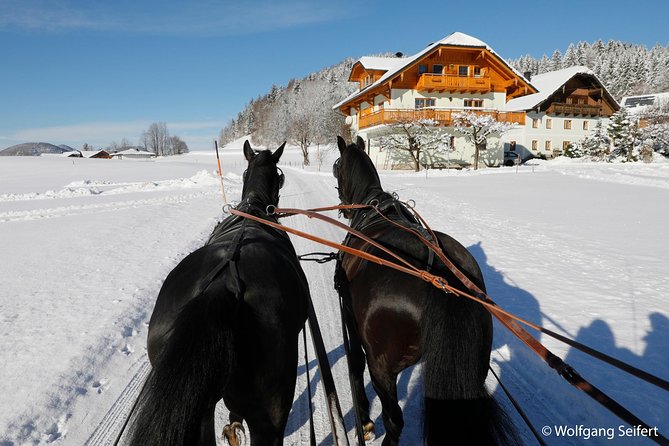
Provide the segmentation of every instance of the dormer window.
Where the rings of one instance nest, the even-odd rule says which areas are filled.
[[[371,75],[367,75],[363,80],[363,88],[367,87],[367,86],[372,84],[374,81],[373,76]]]

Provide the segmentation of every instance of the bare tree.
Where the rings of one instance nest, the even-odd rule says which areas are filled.
[[[487,140],[489,136],[496,135],[501,136],[516,125],[515,124],[499,121],[495,117],[490,114],[480,114],[469,111],[462,112],[453,114],[454,125],[456,132],[464,136],[469,142],[473,143],[475,148],[474,165],[474,170],[478,169],[481,150],[487,149]]]
[[[443,127],[440,127],[438,122],[434,120],[428,119],[410,120],[409,119],[388,125],[391,133],[379,139],[380,143],[382,149],[403,153],[409,156],[415,171],[419,171],[421,166],[426,168],[432,163],[431,158],[435,153],[449,148],[450,135],[446,133]]]
[[[180,137],[176,136],[171,136],[168,140],[168,150],[169,154],[174,155],[179,155],[183,154],[188,153],[189,150],[187,145]]]
[[[157,122],[150,125],[148,130],[142,135],[142,140],[148,150],[153,152],[158,156],[162,156],[167,154],[169,135],[166,124],[165,122]]]

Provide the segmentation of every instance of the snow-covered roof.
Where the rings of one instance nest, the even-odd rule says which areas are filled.
[[[405,64],[406,58],[400,57],[387,57],[367,56],[363,56],[358,61],[365,69],[374,70],[393,70],[398,68]]]
[[[585,66],[574,66],[563,69],[532,76],[532,83],[540,92],[533,94],[513,99],[506,103],[506,111],[522,111],[532,109],[543,102],[547,99],[573,77],[578,74],[587,74],[597,77],[592,70]]]
[[[150,152],[133,148],[113,153],[111,156],[130,155],[140,155],[151,156],[155,156],[154,152]]]
[[[352,99],[362,94],[369,89],[373,88],[383,83],[396,75],[407,67],[428,54],[437,47],[442,45],[447,46],[453,46],[476,47],[484,48],[494,55],[505,65],[517,75],[524,79],[524,77],[515,69],[511,66],[490,47],[484,42],[476,38],[460,32],[455,32],[436,42],[430,44],[420,52],[412,56],[404,58],[396,58],[399,62],[390,68],[382,77],[372,84],[350,95],[332,107],[336,109]],[[366,58],[361,57],[360,61],[363,66],[368,67],[361,61]],[[390,59],[392,58],[374,58],[370,57],[369,59]],[[371,62],[383,63],[380,60],[370,61]]]
[[[640,95],[627,96],[623,97],[620,104],[634,114],[639,113],[649,107],[666,101],[669,102],[669,92],[665,92],[661,93],[657,93]]]
[[[80,151],[81,155],[86,158],[90,158],[102,152],[108,153],[108,152],[102,149],[99,150],[85,151],[84,150]]]

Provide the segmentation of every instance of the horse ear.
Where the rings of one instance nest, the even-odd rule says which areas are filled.
[[[337,136],[337,144],[341,154],[342,154],[347,147],[345,140],[340,136]]]
[[[255,153],[251,147],[249,142],[250,141],[246,140],[243,147],[243,152],[246,159],[249,163],[255,157]]]
[[[360,150],[365,151],[365,143],[362,137],[358,136],[357,135],[356,144]]]
[[[278,162],[283,153],[286,142],[285,142],[272,154],[272,158],[276,164]]]

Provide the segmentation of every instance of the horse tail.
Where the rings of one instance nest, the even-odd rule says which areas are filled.
[[[458,443],[481,445],[514,445],[520,442],[511,422],[485,387],[485,380],[488,371],[492,333],[491,317],[480,305],[451,296],[428,293],[423,314],[422,338],[424,365],[424,445],[433,446],[445,444],[447,439],[460,437],[466,440]]]
[[[176,319],[163,351],[155,359],[145,385],[139,397],[130,435],[132,446],[160,446],[171,445],[180,446],[200,444],[202,436],[212,435],[210,441],[214,442],[214,411],[216,402],[220,399],[235,364],[233,330],[234,305],[237,301],[235,297],[212,293],[204,293],[188,303]]]

